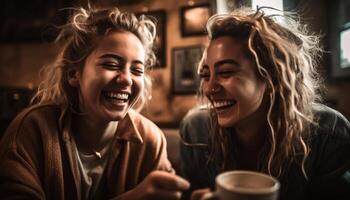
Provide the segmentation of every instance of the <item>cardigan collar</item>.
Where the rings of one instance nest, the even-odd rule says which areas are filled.
[[[126,115],[122,120],[118,122],[118,125],[116,133],[116,139],[120,140],[124,140],[139,143],[137,144],[141,144],[143,143],[143,139],[140,134],[136,127],[134,119],[134,116],[138,113],[132,109],[130,109]],[[70,126],[71,124],[71,116],[72,114],[69,108],[62,108],[62,113],[59,119],[59,124],[60,128],[63,133],[63,140],[66,141],[71,140]]]
[[[136,113],[137,114],[135,110],[130,109],[124,118],[120,121],[119,121],[116,134],[117,139],[131,141],[131,142],[135,142],[141,144],[143,143],[143,140],[139,132],[136,127],[135,123],[139,123],[133,119]]]

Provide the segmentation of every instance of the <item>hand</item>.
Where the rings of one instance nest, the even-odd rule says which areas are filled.
[[[133,189],[125,193],[116,199],[138,199],[142,200],[153,199],[162,200],[160,199],[169,200],[175,200],[181,198],[182,191],[189,189],[190,184],[184,179],[174,174],[162,171],[153,171],[138,185]]]
[[[209,188],[206,188],[202,189],[194,190],[191,195],[191,200],[201,200],[204,196],[206,194],[210,192],[210,189]]]

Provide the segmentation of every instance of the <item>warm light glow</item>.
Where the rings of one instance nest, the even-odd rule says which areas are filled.
[[[192,0],[190,0],[186,3],[191,6],[194,5],[195,2]]]
[[[200,8],[194,8],[190,10],[185,13],[186,27],[187,29],[191,29],[197,31],[199,31],[204,30],[206,22],[209,17],[209,11],[208,9],[199,7]]]
[[[149,10],[150,9],[146,6],[145,6],[142,8],[142,12],[148,12]]]
[[[340,34],[340,64],[341,68],[349,68],[350,66],[350,28],[343,30]]]

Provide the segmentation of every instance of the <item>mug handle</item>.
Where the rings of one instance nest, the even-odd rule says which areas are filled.
[[[202,198],[200,199],[203,200],[219,200],[218,196],[214,193],[216,192],[209,192],[205,194],[204,194]]]

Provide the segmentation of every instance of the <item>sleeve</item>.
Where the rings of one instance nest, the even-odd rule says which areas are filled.
[[[160,142],[157,159],[156,160],[155,166],[155,170],[167,171],[168,172],[175,174],[175,171],[172,166],[168,158],[167,149],[167,143],[164,134],[161,130],[159,130]]]
[[[311,196],[315,199],[334,199],[341,200],[350,199],[350,125],[348,121],[341,115],[337,113],[336,117],[329,121],[333,122],[330,129],[324,135],[320,143],[320,166],[317,170],[319,175],[315,179],[311,181],[312,188],[311,192]]]
[[[190,195],[192,191],[198,189],[208,187],[210,186],[210,181],[208,176],[207,155],[206,157],[207,149],[207,144],[209,128],[209,116],[207,112],[195,109],[189,112],[180,123],[180,135],[181,139],[180,146],[180,156],[181,170],[180,175],[190,182],[191,185],[190,190],[185,192],[182,199],[189,199]]]
[[[0,146],[0,199],[45,199],[45,195],[41,183],[39,172],[39,164],[38,159],[42,154],[39,149],[40,145],[40,139],[34,137],[35,133],[34,125],[30,125],[28,122],[24,123],[20,122],[23,120],[17,118],[10,126],[2,138]]]
[[[167,149],[167,142],[164,134],[162,130],[158,126],[148,119],[143,117],[134,117],[133,119],[135,124],[139,124],[139,132],[142,136],[143,142],[144,144],[140,146],[140,145],[135,146],[134,150],[132,155],[140,154],[140,157],[134,158],[133,162],[141,166],[142,175],[140,177],[140,181],[144,179],[151,171],[158,170],[170,172],[175,174],[175,172],[168,158]]]

